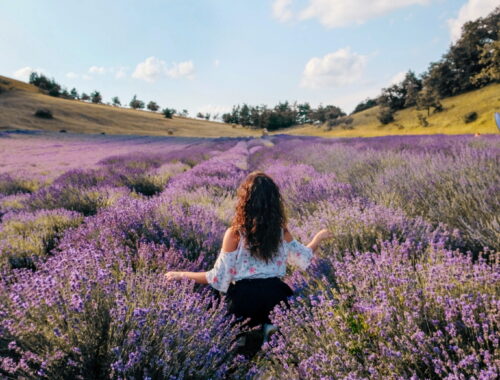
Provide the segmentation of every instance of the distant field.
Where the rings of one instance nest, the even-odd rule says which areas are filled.
[[[476,133],[487,134],[498,134],[499,132],[494,120],[494,112],[500,112],[500,84],[493,84],[482,89],[442,100],[444,111],[439,113],[432,114],[427,118],[430,125],[426,128],[420,125],[417,115],[420,113],[427,117],[426,111],[419,111],[413,107],[396,113],[394,122],[384,126],[376,119],[380,107],[375,107],[353,115],[353,130],[347,130],[337,127],[331,131],[325,132],[324,127],[310,126],[297,127],[286,133],[301,135],[311,135],[327,137],[367,137],[387,135],[412,135],[435,134],[472,134]],[[463,115],[474,111],[478,113],[478,119],[472,123],[466,124],[463,119]]]
[[[82,101],[70,100],[52,97],[39,92],[37,88],[20,81],[0,76],[0,87],[8,90],[0,94],[0,130],[17,129],[56,131],[63,129],[69,132],[82,133],[130,134],[141,135],[168,136],[171,129],[174,136],[194,137],[245,136],[260,135],[259,132],[240,127],[233,128],[229,125],[190,118],[175,117],[171,119],[166,119],[159,113],[122,108],[105,105],[90,104]],[[32,116],[38,108],[48,108],[54,115],[54,120],[45,120]],[[6,86],[5,82],[10,82]]]
[[[162,114],[145,111],[101,105],[52,97],[42,93],[34,86],[9,78],[0,76],[0,131],[12,129],[56,131],[64,130],[74,133],[97,134],[101,133],[112,134],[162,136],[168,136],[170,132],[173,136],[190,137],[231,137],[260,136],[261,132],[241,127],[190,118],[175,117],[171,119],[164,118]],[[494,134],[499,133],[493,118],[494,111],[500,111],[500,84],[493,84],[482,89],[442,100],[444,111],[430,115],[427,119],[429,123],[428,127],[421,126],[417,117],[419,113],[426,115],[426,111],[419,111],[414,108],[407,109],[396,113],[394,122],[383,126],[377,119],[379,106],[353,115],[352,131],[337,127],[327,132],[325,127],[307,125],[274,132],[273,134],[309,135],[327,137],[368,137],[388,135],[459,134]],[[32,115],[39,108],[49,108],[55,116],[53,120],[38,119]],[[466,124],[463,119],[464,115],[473,111],[478,112],[478,119],[472,123]]]

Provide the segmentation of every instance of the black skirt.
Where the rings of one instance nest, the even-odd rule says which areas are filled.
[[[226,295],[229,313],[233,314],[240,320],[250,318],[248,325],[251,327],[266,323],[270,323],[269,314],[278,303],[284,302],[287,307],[289,306],[287,300],[293,293],[292,289],[278,277],[258,279],[244,279],[231,284],[228,289]]]

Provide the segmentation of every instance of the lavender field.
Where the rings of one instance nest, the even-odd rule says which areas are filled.
[[[500,371],[500,136],[397,136],[366,139],[329,139],[283,136],[231,139],[190,139],[93,136],[29,135],[0,135],[0,378],[55,379],[411,379],[497,379]],[[280,329],[251,361],[235,354],[234,337],[241,331],[226,314],[223,298],[207,286],[165,281],[164,273],[169,270],[210,270],[221,247],[222,237],[233,215],[236,187],[250,171],[262,169],[276,180],[286,200],[290,231],[304,243],[320,228],[329,228],[335,236],[323,246],[305,273],[290,269],[285,280],[297,293],[289,310],[276,308],[271,319]]]

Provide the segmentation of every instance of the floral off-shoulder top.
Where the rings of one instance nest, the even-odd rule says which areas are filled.
[[[243,279],[256,278],[283,277],[286,272],[286,264],[288,263],[301,269],[306,269],[310,263],[313,255],[312,249],[303,245],[295,239],[290,242],[285,241],[282,234],[281,243],[278,250],[278,254],[273,259],[266,263],[264,260],[252,257],[250,252],[245,246],[245,239],[240,235],[238,246],[236,250],[231,252],[225,252],[221,251],[212,269],[206,272],[206,277],[209,284],[214,288],[225,293],[231,283]]]

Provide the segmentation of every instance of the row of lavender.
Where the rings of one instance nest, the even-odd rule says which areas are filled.
[[[49,182],[11,174],[0,177],[0,271],[0,376],[36,378],[366,378],[497,378],[500,365],[498,338],[500,314],[499,285],[499,139],[495,137],[392,137],[372,139],[327,140],[281,136],[268,139],[214,140],[194,143],[187,148],[111,156],[92,168],[70,171]],[[250,170],[263,169],[279,183],[287,202],[291,231],[304,241],[324,225],[331,229],[335,236],[320,252],[306,272],[290,272],[286,280],[298,294],[290,310],[276,310],[272,319],[281,328],[258,356],[249,362],[234,354],[233,340],[240,330],[233,326],[218,295],[205,287],[164,281],[163,272],[173,269],[205,270],[213,264],[233,211],[236,187]]]

